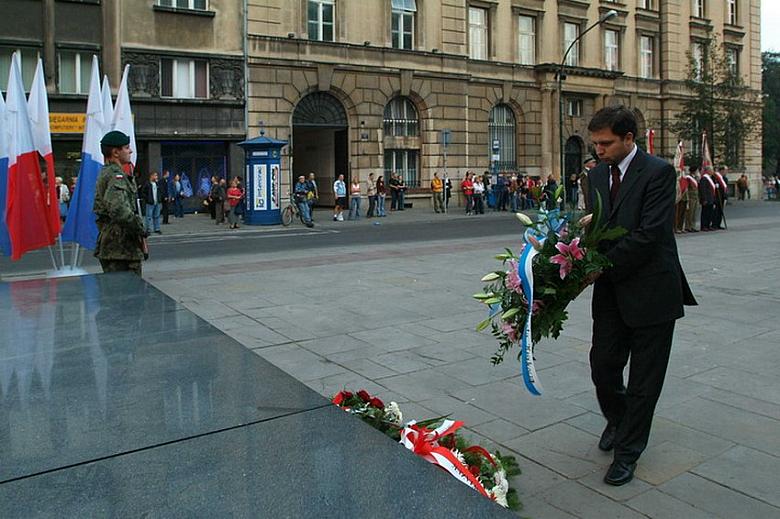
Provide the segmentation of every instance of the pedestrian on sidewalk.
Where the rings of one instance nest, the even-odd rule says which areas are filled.
[[[367,218],[371,218],[375,216],[376,207],[377,205],[377,194],[376,183],[374,179],[374,174],[370,172],[367,184],[367,195],[369,202],[369,207],[367,213]]]
[[[397,174],[398,183],[397,186],[398,196],[398,200],[397,211],[405,211],[405,194],[407,187],[403,178],[401,174]]]
[[[333,186],[334,195],[336,200],[335,203],[333,221],[343,221],[343,211],[347,205],[347,188],[345,183],[343,174],[339,174],[339,175]]]
[[[386,217],[386,196],[387,192],[383,176],[381,174],[377,180],[376,184],[377,200],[377,217]]]
[[[350,220],[356,220],[360,219],[361,191],[361,185],[358,178],[353,178],[350,184],[350,208],[348,218]]]
[[[314,207],[318,201],[319,197],[318,187],[316,181],[315,172],[310,172],[307,182],[309,187],[308,200],[311,220],[314,221]]]
[[[211,176],[211,183],[207,199],[207,204],[209,211],[211,219],[214,220],[216,219],[216,206],[213,198],[213,194],[218,190],[218,186],[219,182],[217,176]]]
[[[70,192],[67,186],[63,182],[63,178],[58,176],[55,179],[55,185],[57,194],[58,202],[59,213],[61,222],[65,221],[68,211],[68,204],[70,200]]]
[[[473,210],[474,214],[484,214],[484,204],[485,186],[482,180],[479,176],[475,176],[473,183]]]
[[[157,234],[161,234],[160,224],[161,204],[161,191],[159,185],[157,172],[153,170],[150,174],[147,182],[144,187],[143,194],[143,199],[145,203],[146,231],[149,233],[153,232]]]
[[[391,198],[391,205],[390,210],[395,212],[398,208],[398,188],[399,184],[398,173],[392,172],[389,179],[388,184],[390,190]]]
[[[182,183],[178,174],[174,176],[173,185],[174,216],[176,218],[183,218],[183,205],[184,193]]]
[[[445,174],[444,184],[445,188],[445,198],[444,196],[445,203],[445,213],[449,208],[449,202],[451,198],[452,194],[452,182],[450,178]]]
[[[304,175],[300,175],[294,189],[294,200],[303,219],[306,226],[310,228],[314,226],[311,220],[311,216],[309,210],[308,195],[310,191],[310,187]]]
[[[214,209],[216,225],[222,225],[225,221],[224,202],[226,198],[226,192],[225,179],[220,177],[212,187],[210,197],[214,206]]]
[[[465,200],[465,207],[466,215],[471,215],[473,208],[473,188],[472,173],[468,170],[464,179],[461,183],[461,190],[463,193]]]
[[[238,186],[238,179],[234,178],[231,182],[231,186],[227,191],[227,200],[229,208],[228,217],[229,229],[238,229],[238,216],[237,211],[240,201],[243,196],[242,192]]]
[[[162,224],[166,225],[169,224],[169,214],[170,204],[172,200],[171,194],[170,173],[168,170],[164,170],[162,178],[159,182],[159,190],[161,194],[161,208]]]
[[[431,182],[431,188],[433,200],[433,205],[435,213],[439,213],[444,211],[443,204],[443,194],[444,188],[442,180],[438,177],[438,172],[434,172],[434,176]]]

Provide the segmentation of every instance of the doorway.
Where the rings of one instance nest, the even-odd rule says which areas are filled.
[[[348,128],[346,113],[340,101],[331,94],[324,92],[315,92],[304,97],[298,104],[293,113],[293,166],[291,187],[300,175],[308,176],[311,171],[315,173],[319,195],[318,205],[332,206],[336,200],[333,191],[333,183],[339,174],[345,174],[345,182],[349,183],[349,161]]]

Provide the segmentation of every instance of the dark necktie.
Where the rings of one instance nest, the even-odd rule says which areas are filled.
[[[614,206],[619,190],[621,182],[620,175],[620,170],[618,166],[614,165],[610,165],[610,169],[611,173],[612,183],[610,191],[610,201],[612,206]]]

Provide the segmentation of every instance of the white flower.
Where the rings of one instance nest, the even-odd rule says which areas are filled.
[[[502,468],[494,473],[493,478],[496,486],[493,488],[501,488],[504,494],[508,493],[509,487],[509,483],[506,477],[506,473]]]
[[[533,225],[533,221],[528,216],[523,213],[516,213],[516,216],[521,223],[526,226],[530,226]]]
[[[386,406],[384,410],[386,415],[386,419],[388,422],[400,427],[403,423],[403,416],[401,411],[397,403],[392,400],[389,405]]]
[[[494,499],[496,503],[506,508],[508,508],[507,496],[506,491],[501,487],[497,486],[489,491],[490,496]]]
[[[459,460],[461,464],[466,465],[466,461],[462,453],[457,449],[452,449],[452,452],[455,457]]]
[[[486,282],[493,281],[499,278],[500,277],[496,272],[492,272],[487,274],[481,279],[482,282]]]

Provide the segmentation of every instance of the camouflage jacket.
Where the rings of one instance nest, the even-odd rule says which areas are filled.
[[[137,189],[135,181],[132,176],[127,176],[117,164],[108,164],[102,169],[96,185],[94,207],[99,233],[95,256],[105,260],[123,260],[138,261],[143,259],[143,253],[141,249],[141,241],[144,231],[144,224],[137,212]]]

